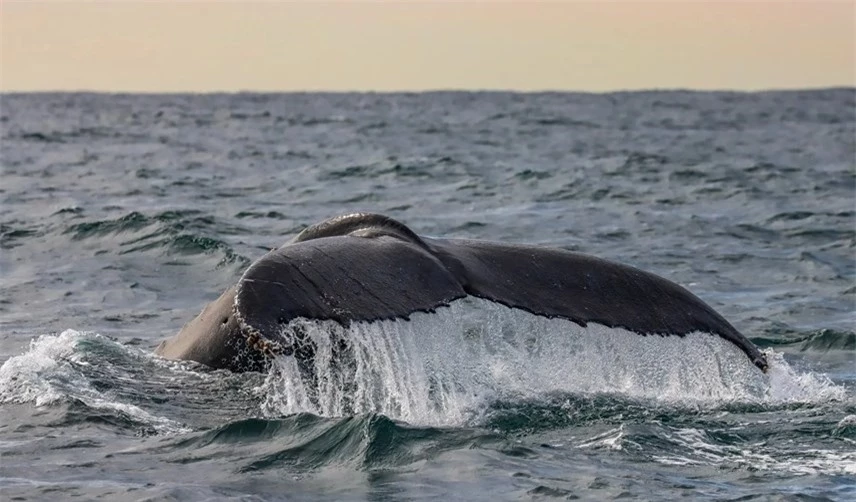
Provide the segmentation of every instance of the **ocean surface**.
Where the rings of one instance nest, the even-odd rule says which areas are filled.
[[[0,498],[4,500],[515,500],[519,499],[638,500],[856,500],[856,88],[782,92],[507,93],[128,95],[86,94],[0,94],[0,272]],[[618,329],[550,320],[478,300],[461,300],[432,314],[343,328],[309,321],[306,328],[319,343],[344,334],[354,341],[362,371],[346,380],[328,361],[317,363],[323,385],[307,390],[288,357],[277,359],[269,373],[235,374],[153,356],[153,349],[238,279],[246,265],[319,220],[357,210],[385,213],[428,236],[476,238],[562,247],[637,266],[682,284],[711,305],[768,354],[771,369],[764,375],[731,345],[714,336],[644,337]]]

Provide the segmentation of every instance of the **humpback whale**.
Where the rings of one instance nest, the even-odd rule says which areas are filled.
[[[767,359],[750,341],[702,300],[673,282],[637,268],[562,249],[474,240],[420,237],[404,224],[380,214],[358,213],[335,217],[307,228],[289,242],[252,263],[238,281],[172,337],[159,345],[155,353],[170,359],[192,360],[213,367],[237,371],[265,371],[276,353],[302,358],[312,357],[311,347],[287,336],[282,328],[295,319],[331,320],[346,326],[353,322],[408,318],[414,312],[430,312],[469,295],[550,318],[563,318],[583,326],[591,322],[644,335],[682,336],[695,332],[709,333],[735,344],[762,372],[767,370]]]

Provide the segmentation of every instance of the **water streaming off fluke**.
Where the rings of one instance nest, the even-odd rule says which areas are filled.
[[[809,401],[841,397],[844,391],[820,375],[795,373],[773,350],[767,353],[774,363],[767,375],[759,371],[737,347],[719,337],[697,332],[686,336],[646,336],[591,323],[586,328],[562,319],[549,319],[470,297],[430,314],[415,313],[411,319],[354,324],[346,328],[334,322],[297,320],[284,327],[284,339],[302,339],[315,346],[315,357],[306,365],[289,356],[279,356],[260,391],[265,398],[262,408],[266,415],[275,416],[304,412],[333,417],[372,412],[419,425],[458,425],[476,422],[491,402],[498,400],[529,399],[551,393],[594,394],[616,394],[631,398],[688,406],[713,406],[731,402],[756,402]]]

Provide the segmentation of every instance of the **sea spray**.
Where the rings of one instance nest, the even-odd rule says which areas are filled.
[[[101,389],[95,383],[88,370],[91,365],[112,366],[116,363],[120,365],[115,372],[106,369],[100,373],[110,373],[113,380],[120,379],[121,364],[130,362],[135,359],[147,359],[148,355],[97,334],[68,329],[57,335],[43,335],[32,341],[28,351],[21,355],[9,358],[0,368],[0,404],[11,403],[32,403],[38,406],[46,406],[63,402],[78,401],[90,409],[102,410],[119,415],[134,423],[147,427],[158,433],[188,432],[189,429],[174,421],[164,417],[156,416],[136,405],[122,400],[113,391]],[[103,355],[113,352],[127,357],[114,359]]]

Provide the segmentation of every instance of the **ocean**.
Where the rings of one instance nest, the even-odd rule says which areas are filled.
[[[751,93],[664,91],[597,94],[484,92],[149,95],[72,93],[0,94],[0,495],[3,500],[529,500],[856,500],[856,88]],[[772,367],[763,375],[736,348],[714,336],[658,337],[540,317],[471,298],[411,319],[358,324],[346,330],[324,322],[306,322],[316,340],[348,335],[359,348],[363,372],[346,381],[328,361],[318,367],[324,384],[310,400],[290,358],[281,355],[267,374],[218,372],[194,363],[160,359],[152,350],[238,279],[247,265],[315,222],[353,211],[379,212],[400,220],[421,235],[495,240],[559,247],[626,263],[671,279],[703,298],[766,353]]]

